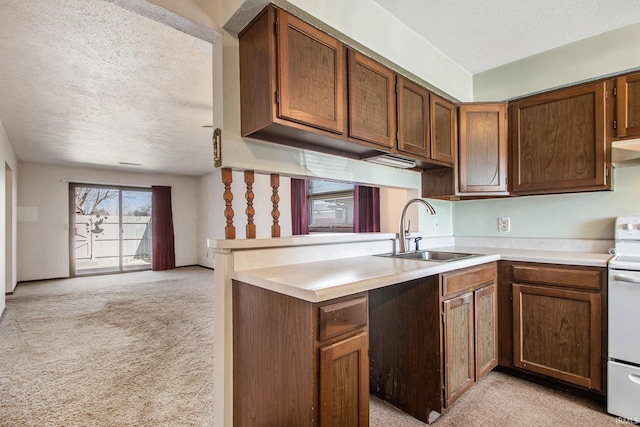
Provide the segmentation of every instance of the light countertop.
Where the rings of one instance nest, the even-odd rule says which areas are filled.
[[[611,256],[607,254],[552,251],[452,246],[430,250],[473,253],[478,256],[447,262],[440,262],[372,256],[374,255],[270,267],[232,272],[232,278],[253,285],[311,302],[320,302],[407,281],[499,260],[534,262],[605,267]]]
[[[440,247],[436,250],[456,252],[467,252],[479,254],[499,254],[501,260],[528,262],[574,265],[603,267],[607,267],[608,262],[612,255],[605,253],[594,253],[588,252],[566,251],[536,250],[505,248],[473,247],[461,246]]]

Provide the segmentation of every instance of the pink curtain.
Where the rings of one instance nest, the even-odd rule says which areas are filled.
[[[354,189],[354,206],[353,229],[354,233],[363,232],[380,232],[380,192],[379,188],[356,185]]]
[[[152,261],[152,270],[167,270],[175,268],[175,253],[174,234],[172,216],[171,191],[171,187],[161,186],[152,186],[152,244],[153,248]]]
[[[307,198],[307,180],[299,179],[291,178],[291,207],[292,229],[292,234],[295,235],[309,234]]]

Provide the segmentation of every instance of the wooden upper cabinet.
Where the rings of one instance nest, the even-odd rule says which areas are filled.
[[[459,193],[478,193],[507,194],[507,161],[508,157],[507,104],[501,103],[486,103],[481,104],[463,104],[459,106]]]
[[[279,92],[277,96],[279,103],[279,113],[281,117],[337,133],[344,133],[344,50],[340,42],[308,24],[279,9],[278,10],[278,38]]]
[[[430,105],[429,92],[424,88],[413,83],[398,75],[397,82],[397,104],[398,126],[398,133],[397,150],[426,158],[430,158],[430,137],[429,114]]]
[[[616,81],[616,136],[621,137],[632,136],[636,136],[640,135],[640,73],[636,73],[617,78]]]
[[[395,86],[395,73],[373,60],[357,52],[349,50],[348,67],[348,86],[349,136],[355,138],[383,146],[388,149],[395,148],[396,125]]]
[[[435,160],[451,165],[455,163],[457,139],[457,133],[456,106],[449,102],[433,94],[430,95],[431,103],[431,153],[430,157]]]
[[[510,103],[511,153],[511,191],[518,194],[536,194],[602,190],[609,189],[605,120],[606,116],[605,96],[608,82],[596,82],[532,96]]]

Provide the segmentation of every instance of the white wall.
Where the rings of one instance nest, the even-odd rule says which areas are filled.
[[[18,170],[18,163],[15,153],[6,133],[2,122],[0,122],[0,165],[8,166],[12,172],[12,182],[9,199],[13,201],[11,214],[13,219],[11,224],[6,223],[7,217],[6,206],[7,195],[5,185],[6,172],[0,169],[0,224],[3,224],[0,228],[0,289],[4,290],[0,299],[0,316],[6,306],[5,292],[13,292],[17,283],[16,276],[16,258],[15,254],[16,248],[16,215],[17,183],[16,174]],[[7,238],[6,228],[8,225],[11,230],[12,238],[10,242],[6,240]],[[7,256],[7,250],[13,251]],[[7,260],[11,261],[11,265],[7,265]],[[7,268],[12,271],[7,275]]]
[[[385,59],[406,70],[453,97],[465,101],[472,100],[472,75],[404,24],[373,0],[328,1],[306,0],[289,0],[290,3],[343,34],[368,48]],[[286,5],[286,1],[276,2]]]
[[[600,77],[640,67],[640,50],[637,45],[640,38],[640,22],[529,57],[474,75],[474,101],[500,101],[581,81]]]
[[[399,201],[396,196],[403,192],[417,196],[420,192],[421,178],[419,173],[375,165],[364,162],[252,140],[240,136],[239,59],[238,40],[226,32],[223,36],[224,122],[222,148],[222,162],[225,167],[252,170],[265,173],[276,172],[286,176],[298,176],[339,180],[371,185],[389,187],[390,203],[382,208],[383,231],[396,231],[399,213],[406,199]],[[365,46],[380,55],[455,96],[471,99],[471,76],[415,34],[403,26],[385,10],[372,0],[360,0],[353,2],[321,2],[297,0],[289,2],[281,1],[276,3],[288,8],[295,7]],[[224,2],[223,23],[241,8],[262,7],[263,1],[237,1]],[[450,232],[451,209],[449,202],[443,202],[440,211],[445,219],[438,233]],[[237,208],[234,201],[234,210],[237,216],[235,224],[244,224],[244,207]],[[236,190],[237,180],[234,175],[234,194],[245,194],[243,189]],[[237,238],[244,236],[244,231],[237,226],[236,233]],[[361,16],[364,12],[367,16],[357,20],[344,18],[351,16]],[[283,212],[290,210],[284,199],[281,203]],[[215,237],[225,235],[217,231]]]
[[[613,239],[613,218],[624,215],[640,215],[640,207],[637,202],[640,198],[640,167],[613,169],[614,191],[556,195],[528,196],[515,198],[456,202],[453,209],[454,235],[461,236],[527,237],[544,238]],[[487,71],[474,76],[474,101],[491,101],[508,99],[640,67],[640,50],[637,43],[640,38],[640,24],[635,24],[577,42]],[[511,233],[497,232],[497,220],[499,216],[511,217]]]
[[[175,239],[176,262],[177,266],[198,264],[198,179],[194,177],[128,172],[87,168],[77,168],[21,162],[18,172],[18,208],[17,279],[21,281],[65,277],[69,276],[70,255],[69,250],[69,181],[83,183],[99,183],[119,185],[149,187],[153,185],[172,186],[172,203]]]
[[[287,8],[297,8],[444,91],[463,101],[491,101],[507,99],[617,72],[640,67],[640,52],[635,43],[640,37],[639,23],[474,75],[470,86],[469,77],[447,58],[437,55],[429,45],[403,26],[372,0],[359,0],[352,2],[319,2],[311,0],[284,0],[275,2]],[[449,233],[457,235],[506,236],[497,232],[496,218],[504,213],[512,218],[512,230],[508,237],[522,235],[544,237],[566,236],[600,238],[610,238],[611,219],[624,211],[620,187],[635,176],[633,170],[614,171],[616,180],[614,192],[548,196],[528,196],[518,198],[455,202],[432,201],[438,212],[439,230],[433,230],[432,219],[419,214],[421,232],[442,235]],[[391,169],[252,140],[240,137],[238,41],[227,32],[223,36],[224,116],[223,141],[223,164],[230,167],[292,175],[346,180],[368,184],[387,186],[419,195],[419,174]],[[231,22],[239,12],[262,8],[267,2],[263,0],[224,0],[215,12],[221,14],[214,19],[223,23]],[[395,231],[402,201],[396,192],[383,207],[382,218],[384,231]],[[236,195],[234,205],[238,237],[242,236],[243,210]],[[582,212],[592,212],[592,204],[603,198],[614,200],[610,207],[599,205],[594,214],[585,216]],[[212,202],[214,211],[223,212],[219,181],[214,185],[219,193]],[[208,235],[219,238],[224,235],[224,224],[214,222],[219,229]],[[242,196],[244,189],[236,188],[237,180],[234,176],[234,194]],[[353,20],[346,17],[360,16],[365,12],[366,19]],[[558,215],[557,209],[564,209],[564,215]]]
[[[388,62],[390,67],[403,69],[414,75],[436,91],[445,93],[452,97],[465,101],[472,100],[472,75],[430,43],[422,38],[373,0],[328,1],[306,0],[271,0],[271,2],[304,18],[335,37],[361,45],[366,52],[382,62]],[[255,14],[267,4],[270,0],[222,0],[220,21],[228,28],[236,32],[242,29]]]
[[[613,240],[614,222],[616,216],[640,215],[640,166],[626,168],[614,169],[614,191],[609,191],[569,194],[526,196],[508,199],[496,199],[455,202],[453,210],[455,236],[558,238],[581,239],[598,239]],[[511,221],[511,232],[497,232],[497,217],[509,217]]]
[[[239,60],[238,41],[225,33],[223,47],[224,71],[224,124],[222,142],[222,160],[223,166],[240,170],[245,169],[261,172],[266,176],[271,172],[280,173],[283,178],[287,176],[316,178],[337,180],[384,187],[389,189],[388,195],[392,195],[388,203],[383,206],[382,219],[382,231],[397,231],[400,212],[406,199],[398,200],[397,195],[403,192],[410,197],[416,197],[420,194],[421,178],[420,173],[372,164],[310,151],[306,151],[280,145],[251,140],[240,136]],[[245,190],[242,186],[242,174],[235,171],[233,184],[236,238],[243,238],[246,219],[239,195],[244,195]],[[442,226],[435,234],[442,235],[451,231],[451,202],[434,202],[440,205],[438,212],[443,217]],[[214,199],[215,209],[220,212],[225,209],[220,188],[220,195]],[[288,215],[290,209],[288,200],[281,200],[281,214]],[[211,237],[220,238],[224,236],[224,231],[217,230]],[[416,214],[420,220],[420,231],[423,231],[423,214]],[[411,222],[417,231],[418,219]],[[282,236],[288,235],[283,228]],[[286,185],[285,181],[281,179],[281,185]],[[286,193],[283,189],[281,196]]]
[[[207,239],[215,237],[214,224],[218,221],[222,221],[223,217],[223,211],[216,212],[215,189],[219,182],[216,178],[219,174],[213,173],[199,179],[198,225],[197,252],[198,264],[210,268],[214,268],[214,254],[207,246]]]

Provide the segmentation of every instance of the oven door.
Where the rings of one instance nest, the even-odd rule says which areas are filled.
[[[640,365],[640,271],[634,271],[610,269],[609,274],[608,299],[608,334],[609,340],[608,351],[610,359]]]

